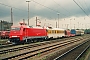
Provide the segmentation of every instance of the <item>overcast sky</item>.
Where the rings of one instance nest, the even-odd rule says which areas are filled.
[[[59,27],[62,28],[90,28],[90,0],[28,0],[30,1],[29,3],[29,7],[30,11],[29,9],[30,17],[30,25],[36,26],[35,25],[35,21],[36,17],[35,19],[36,15],[41,22],[42,27],[43,26],[46,25],[50,25],[54,27],[56,27],[56,22],[58,22],[58,13],[59,15]],[[28,17],[28,2],[27,4],[26,0],[0,0],[0,20],[5,20],[10,22],[11,20],[11,7],[13,10],[13,15],[14,25],[17,25],[18,23],[23,21],[24,18],[26,23],[27,23]]]

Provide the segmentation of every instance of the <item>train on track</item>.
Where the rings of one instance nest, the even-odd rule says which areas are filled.
[[[75,29],[69,30],[57,28],[47,27],[49,28],[39,27],[34,27],[28,26],[24,23],[20,23],[20,26],[11,26],[11,28],[9,36],[9,41],[15,43],[22,43],[35,42],[39,41],[48,40],[54,38],[59,38],[68,37],[72,37],[78,35],[76,36],[83,35],[84,35],[84,30],[78,30],[80,29],[76,30]]]
[[[90,29],[85,29],[84,33],[86,34],[90,34]]]
[[[8,39],[9,37],[10,31],[6,30],[8,31],[0,31],[0,38],[3,39]]]

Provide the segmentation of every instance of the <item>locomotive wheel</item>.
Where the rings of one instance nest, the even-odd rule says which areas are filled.
[[[33,42],[37,42],[37,39],[34,39]]]

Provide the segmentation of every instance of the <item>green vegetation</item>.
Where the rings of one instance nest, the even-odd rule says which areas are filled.
[[[39,51],[38,56],[39,58],[41,53]]]
[[[40,60],[46,60],[47,57],[45,57]]]

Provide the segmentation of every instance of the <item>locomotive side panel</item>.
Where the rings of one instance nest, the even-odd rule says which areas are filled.
[[[40,38],[45,38],[47,35],[46,29],[42,29],[34,28],[25,28],[25,30],[23,32],[23,36],[27,38],[24,38],[25,41],[25,39],[29,39]]]

